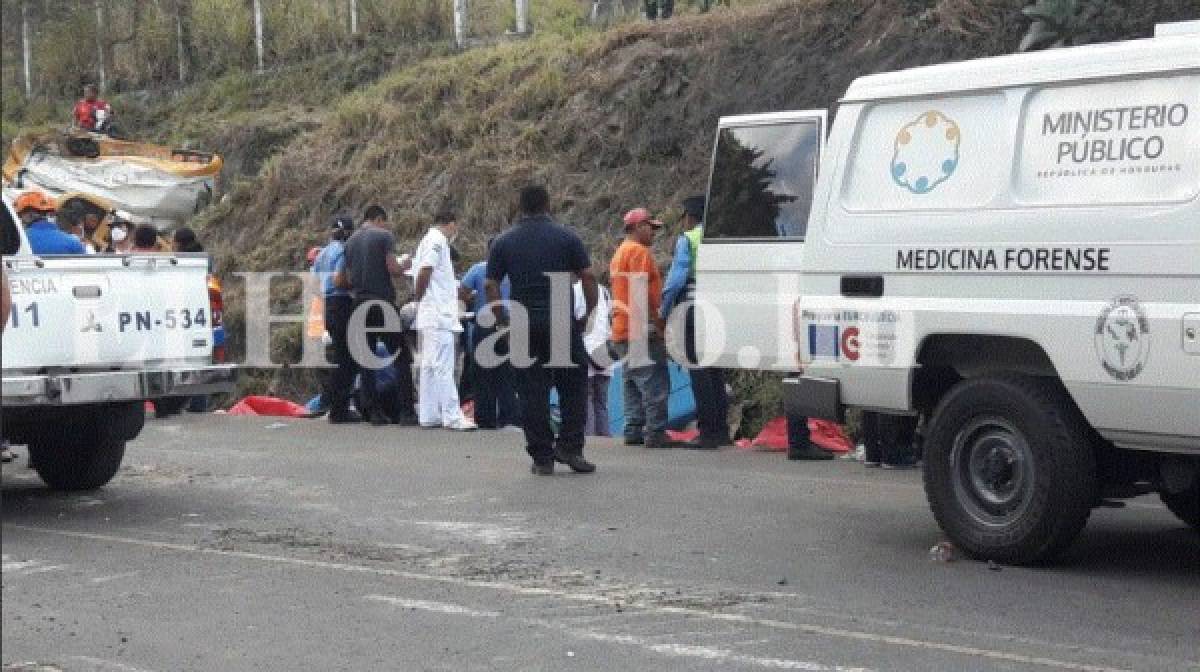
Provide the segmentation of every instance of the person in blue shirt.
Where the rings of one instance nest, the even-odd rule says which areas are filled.
[[[344,243],[354,230],[353,220],[349,217],[339,216],[332,221],[329,243],[323,248],[314,261],[312,270],[320,280],[324,305],[324,317],[325,327],[330,337],[335,368],[328,379],[323,400],[330,410],[328,416],[329,422],[336,424],[362,421],[361,416],[348,410],[358,369],[350,351],[348,337],[348,327],[353,308],[353,301],[349,288],[337,285],[338,274],[345,272],[345,250]]]
[[[473,395],[475,407],[475,421],[480,429],[495,429],[520,423],[521,417],[515,388],[511,362],[506,359],[499,367],[487,368],[475,365],[473,383]],[[471,266],[461,281],[462,287],[472,291],[472,309],[474,316],[468,325],[468,347],[467,356],[473,358],[477,345],[495,333],[495,327],[485,328],[478,323],[478,317],[487,310],[486,282],[487,278],[487,261],[481,261]],[[501,283],[501,295],[504,302],[510,299],[511,284],[506,276]],[[507,354],[507,343],[499,343],[495,349],[498,355]],[[488,253],[491,249],[493,239],[488,241]]]
[[[57,255],[86,254],[86,250],[81,240],[77,237],[60,229],[50,217],[57,211],[54,201],[40,191],[30,191],[20,195],[13,205],[26,229],[26,233],[33,255]]]
[[[665,322],[676,307],[685,309],[685,347],[688,371],[696,404],[699,436],[683,445],[692,449],[715,450],[732,443],[727,420],[728,401],[723,374],[720,369],[700,366],[695,341],[695,289],[696,265],[703,233],[705,196],[692,196],[682,202],[684,213],[681,218],[682,232],[677,241],[671,267],[663,286],[663,298],[661,306],[661,316]]]

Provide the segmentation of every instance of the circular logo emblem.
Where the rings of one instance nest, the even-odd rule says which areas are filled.
[[[844,329],[841,338],[841,349],[844,357],[850,361],[857,361],[860,356],[860,346],[859,337],[860,333],[857,327],[852,326]]]
[[[1140,374],[1146,364],[1150,347],[1150,336],[1146,314],[1135,297],[1121,295],[1108,304],[1097,319],[1094,335],[1094,345],[1102,366],[1109,375],[1119,381],[1132,380]]]
[[[891,164],[891,177],[897,185],[915,194],[927,194],[952,176],[958,166],[961,135],[958,124],[939,111],[931,110],[920,115],[901,129],[895,138],[893,158]]]

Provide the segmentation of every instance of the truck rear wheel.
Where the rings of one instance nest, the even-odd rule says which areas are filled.
[[[96,439],[81,436],[73,440],[57,441],[40,441],[29,445],[33,466],[43,481],[52,489],[73,491],[95,489],[108,483],[116,474],[123,458],[126,441],[109,437]]]
[[[76,409],[74,419],[44,428],[31,438],[29,448],[32,465],[43,481],[51,488],[61,490],[91,490],[105,485],[115,476],[121,465],[127,440],[137,437],[144,421],[141,402],[135,402]]]
[[[955,544],[973,557],[1015,564],[1027,564],[1049,560],[1068,546],[1084,526],[1099,493],[1095,456],[1084,419],[1059,382],[1014,374],[973,378],[960,382],[947,393],[933,414],[925,444],[924,480],[927,499],[940,526]]]

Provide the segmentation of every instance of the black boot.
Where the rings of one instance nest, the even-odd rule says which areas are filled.
[[[581,453],[571,453],[555,450],[555,461],[568,465],[575,473],[591,473],[595,471],[596,467],[584,458]]]
[[[792,460],[830,460],[834,458],[833,454],[818,447],[809,442],[805,442],[797,445],[789,445],[787,459]]]

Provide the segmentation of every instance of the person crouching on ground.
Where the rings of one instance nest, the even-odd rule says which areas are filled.
[[[418,303],[416,327],[420,335],[421,358],[418,403],[419,423],[426,428],[442,427],[457,431],[469,431],[477,428],[474,422],[464,416],[460,405],[455,378],[455,343],[462,328],[459,316],[458,288],[451,258],[450,245],[460,229],[454,213],[444,211],[435,216],[434,223],[418,245],[413,264],[416,274],[415,298]]]

